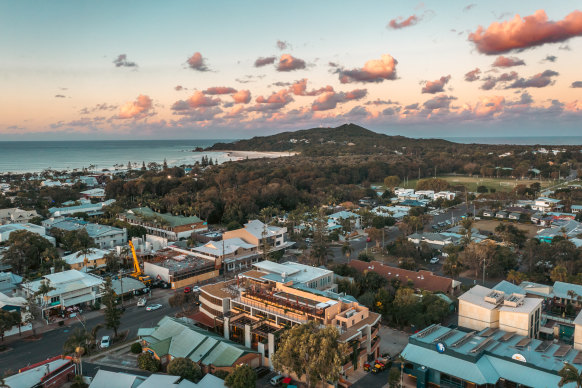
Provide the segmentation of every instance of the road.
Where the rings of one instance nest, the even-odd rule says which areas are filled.
[[[63,345],[70,334],[75,328],[81,328],[82,324],[78,322],[74,324],[43,333],[41,339],[37,341],[27,341],[19,340],[12,343],[9,346],[12,350],[0,354],[0,374],[8,370],[15,372],[20,368],[39,362],[48,358],[62,354]],[[170,307],[166,299],[171,295],[170,290],[155,290],[154,293],[160,293],[159,297],[152,299],[156,303],[161,303],[163,307],[154,311],[147,311],[134,305],[127,308],[121,319],[121,325],[118,331],[121,332],[129,329],[129,338],[136,337],[139,327],[152,327],[163,317],[167,315],[173,315],[180,309]],[[99,323],[104,324],[104,315],[99,316],[89,319],[84,323],[89,330]],[[98,333],[99,338],[104,335],[113,335],[113,330],[101,329]]]
[[[367,247],[369,249],[375,246],[375,242],[366,242],[367,236],[360,236],[349,240],[350,246],[353,248],[349,259],[353,259],[357,258],[361,251],[365,251]],[[331,246],[330,249],[331,255],[331,259],[334,263],[339,264],[347,263],[347,258],[341,253],[341,246]],[[386,245],[394,241],[400,234],[399,229],[395,226],[385,229],[384,245]]]

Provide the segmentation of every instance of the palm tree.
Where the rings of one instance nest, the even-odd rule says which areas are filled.
[[[341,249],[342,254],[347,258],[348,262],[349,262],[350,257],[352,252],[353,252],[353,249],[349,243],[349,242],[346,241],[342,246]]]
[[[81,328],[76,328],[70,335],[64,343],[63,348],[65,354],[76,353],[77,357],[85,353],[87,349],[88,342],[90,341],[90,334],[85,330]]]
[[[79,257],[84,256],[84,260],[83,260],[85,271],[83,272],[86,272],[86,267],[89,261],[87,257],[87,255],[89,255],[93,252],[93,248],[85,246],[86,247],[83,247],[77,252],[76,257]]]
[[[567,384],[571,383],[575,383],[577,388],[582,388],[582,373],[579,373],[576,367],[570,364],[565,363],[563,368],[557,374],[562,378],[558,383],[558,387],[562,387]]]
[[[49,280],[42,280],[37,291],[34,294],[35,297],[40,296],[42,296],[43,300],[43,306],[47,305],[46,304],[49,299],[48,294],[52,291],[57,289],[53,287],[52,287]]]

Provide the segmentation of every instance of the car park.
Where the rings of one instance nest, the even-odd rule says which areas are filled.
[[[146,311],[154,311],[161,308],[163,306],[160,304],[151,304],[146,307]]]

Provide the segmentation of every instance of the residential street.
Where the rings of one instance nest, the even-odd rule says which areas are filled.
[[[42,334],[42,339],[37,341],[28,341],[18,340],[9,344],[11,350],[0,354],[0,373],[9,370],[16,372],[20,368],[27,366],[62,353],[63,345],[70,334],[76,327],[82,327],[82,323],[78,322]],[[129,330],[129,338],[136,337],[139,327],[153,327],[164,315],[174,315],[179,309],[171,308],[167,301],[172,294],[173,290],[161,290],[155,289],[152,301],[163,305],[163,307],[154,311],[146,311],[144,307],[139,308],[134,304],[130,307],[126,303],[126,310],[122,317],[120,331]],[[92,328],[99,323],[104,323],[104,318],[102,314],[96,317],[88,319],[85,324],[88,330]],[[98,338],[104,335],[113,335],[113,330],[101,329],[98,334]]]

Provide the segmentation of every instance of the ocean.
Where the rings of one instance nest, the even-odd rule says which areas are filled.
[[[148,163],[152,162],[163,163],[165,158],[169,166],[178,166],[184,164],[193,164],[205,155],[220,163],[231,160],[224,152],[190,152],[197,147],[206,148],[218,142],[226,142],[230,140],[209,140],[121,140],[99,141],[18,141],[0,142],[0,173],[13,172],[39,172],[46,169],[65,170],[82,169],[91,165],[95,166],[92,170],[112,169],[117,165],[121,164],[124,169],[129,162],[142,166],[142,162]]]

